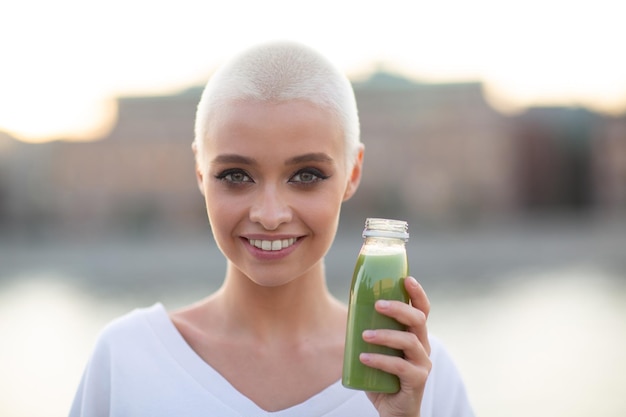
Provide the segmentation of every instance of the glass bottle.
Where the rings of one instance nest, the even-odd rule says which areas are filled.
[[[388,355],[403,356],[402,351],[365,342],[362,337],[363,330],[372,329],[387,329],[406,330],[405,326],[396,321],[375,311],[374,304],[379,299],[398,300],[408,303],[408,295],[404,286],[404,280],[409,274],[405,244],[409,236],[407,222],[398,220],[367,218],[363,233],[364,241],[357,260],[351,285],[343,369],[342,383],[346,387],[360,390],[393,393],[399,390],[400,384],[397,376],[363,365],[359,359],[360,353],[380,353]]]

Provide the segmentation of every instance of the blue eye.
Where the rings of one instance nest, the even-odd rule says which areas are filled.
[[[329,177],[319,170],[314,168],[306,168],[297,172],[290,178],[289,182],[301,184],[305,185],[309,185],[326,179]]]
[[[243,170],[239,169],[229,169],[222,172],[215,176],[219,180],[234,184],[252,183],[254,182],[250,176]]]

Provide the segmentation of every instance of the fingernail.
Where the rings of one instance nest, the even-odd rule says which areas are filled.
[[[365,330],[363,333],[363,338],[366,339],[372,339],[374,338],[376,333],[375,330]]]
[[[416,288],[420,285],[414,277],[408,277],[409,284],[413,287]]]
[[[376,303],[378,307],[382,309],[386,309],[389,308],[390,304],[390,302],[386,300],[378,300]]]
[[[367,353],[361,353],[359,356],[360,361],[364,363],[369,363],[371,360],[371,355]]]

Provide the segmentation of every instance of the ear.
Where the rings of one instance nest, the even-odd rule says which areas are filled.
[[[357,154],[350,172],[346,188],[343,199],[344,202],[350,199],[354,194],[358,188],[361,179],[363,162],[364,152],[364,145],[359,143],[359,148]]]
[[[202,195],[204,195],[203,182],[203,174],[200,168],[198,151],[197,147],[197,143],[194,141],[192,144],[192,150],[194,155],[195,165],[195,172],[198,186]]]

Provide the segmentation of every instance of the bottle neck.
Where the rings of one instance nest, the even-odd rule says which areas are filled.
[[[399,246],[404,247],[406,242],[403,238],[386,237],[376,236],[367,236],[364,240],[364,245],[373,246],[373,245],[378,246],[385,246],[389,247],[394,246]]]

